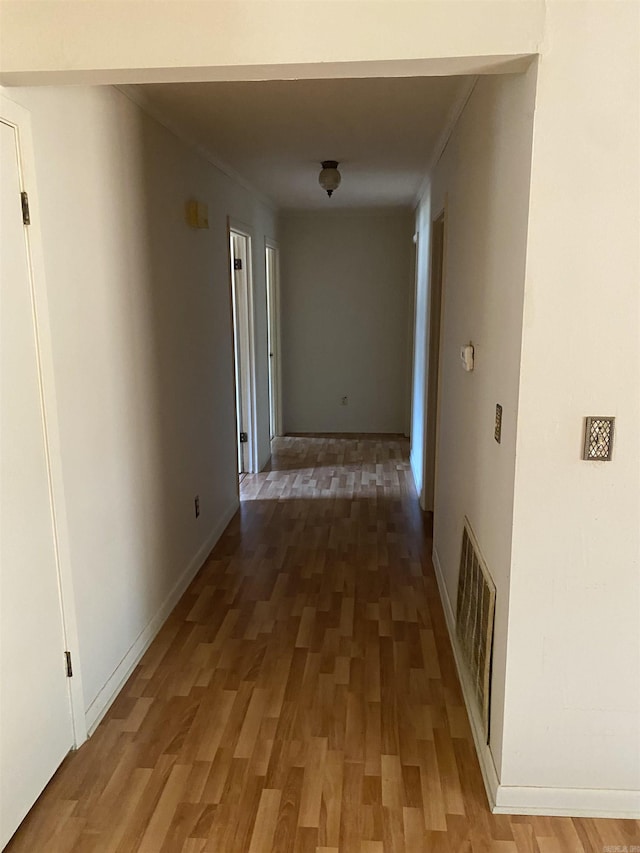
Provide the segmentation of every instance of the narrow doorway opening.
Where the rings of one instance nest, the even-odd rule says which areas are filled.
[[[412,287],[410,297],[409,324],[408,340],[409,344],[408,348],[410,368],[408,372],[408,413],[409,419],[407,436],[410,440],[410,455],[413,455],[414,441],[414,416],[415,408],[414,387],[416,379],[416,313],[418,309],[419,267],[420,248],[419,231],[415,231],[412,238],[413,250],[411,258],[412,268]],[[422,509],[423,499],[423,494],[420,498]]]
[[[437,472],[438,421],[439,407],[440,385],[439,375],[440,371],[441,329],[442,320],[445,236],[445,213],[443,210],[432,222],[430,269],[429,327],[427,390],[427,402],[424,463],[424,509],[431,512],[435,512],[435,487]]]
[[[279,299],[279,249],[277,244],[267,241],[265,246],[266,264],[267,318],[269,365],[269,405],[270,427],[270,441],[282,434],[280,364]]]
[[[256,470],[255,459],[255,416],[254,409],[253,330],[251,250],[251,235],[230,225],[229,232],[231,271],[232,311],[234,355],[237,441],[237,460],[239,477]]]

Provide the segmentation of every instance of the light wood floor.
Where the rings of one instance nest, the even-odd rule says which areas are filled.
[[[575,853],[640,843],[640,823],[631,821],[491,816],[487,804],[430,561],[430,539],[416,501],[404,441],[289,438],[276,441],[272,471],[242,480],[243,506],[90,741],[67,759],[9,846],[11,853],[67,852],[222,853],[398,853],[484,851],[499,853]]]

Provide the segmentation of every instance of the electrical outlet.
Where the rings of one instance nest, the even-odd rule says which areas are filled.
[[[348,404],[348,395],[347,397],[346,395],[341,397],[341,405],[343,406],[347,406]]]
[[[200,500],[198,495],[196,495],[194,499],[194,501],[195,517],[198,518],[200,514]]]

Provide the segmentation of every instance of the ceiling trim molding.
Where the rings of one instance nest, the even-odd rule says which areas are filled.
[[[419,187],[414,200],[414,209],[418,207],[427,191],[431,181],[432,173],[441,158],[460,117],[464,110],[480,77],[476,76],[468,80],[464,80],[456,97],[447,114],[443,129],[432,151],[426,173]]]
[[[224,175],[238,184],[274,212],[280,212],[280,207],[275,201],[258,189],[234,169],[216,156],[208,148],[204,146],[166,117],[164,113],[144,95],[140,86],[126,85],[121,85],[114,87],[143,111],[211,165]]]

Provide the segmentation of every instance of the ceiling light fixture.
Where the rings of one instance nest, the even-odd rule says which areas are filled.
[[[319,175],[319,182],[322,188],[326,191],[328,196],[331,197],[333,193],[339,186],[341,182],[341,176],[338,170],[338,162],[332,160],[322,161],[322,169]]]

